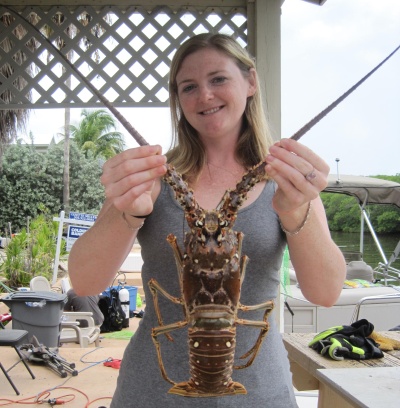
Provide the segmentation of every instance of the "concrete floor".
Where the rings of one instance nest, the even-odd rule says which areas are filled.
[[[111,339],[103,337],[97,349],[93,343],[87,348],[80,348],[79,344],[67,343],[58,349],[58,354],[70,363],[75,363],[79,375],[62,378],[56,373],[44,366],[31,363],[29,365],[36,378],[32,379],[23,364],[19,363],[8,373],[21,393],[18,397],[0,369],[0,407],[8,402],[7,407],[20,407],[22,403],[32,402],[31,406],[35,406],[35,400],[46,401],[50,399],[57,398],[65,402],[65,407],[78,408],[108,408],[111,403],[111,399],[115,389],[119,370],[103,365],[108,358],[121,359],[129,340]],[[18,361],[18,356],[10,347],[0,347],[0,360],[6,370]],[[317,408],[318,398],[307,396],[300,392],[297,398],[299,408]],[[137,286],[140,294],[144,296],[139,273],[127,273],[127,284]],[[137,318],[131,318],[129,328],[123,329],[135,332],[141,319]],[[0,301],[0,313],[6,313],[9,309]],[[44,406],[50,406],[47,402]]]
[[[111,339],[103,337],[97,349],[93,343],[87,348],[80,348],[79,344],[66,343],[58,349],[58,354],[70,363],[75,363],[78,376],[71,376],[69,373],[67,378],[62,378],[56,373],[44,366],[31,363],[29,365],[36,378],[32,379],[29,373],[21,363],[18,364],[8,373],[21,394],[17,396],[0,369],[0,406],[7,405],[7,407],[20,407],[23,402],[35,407],[35,401],[46,401],[55,398],[65,401],[65,406],[73,408],[109,408],[120,370],[104,366],[104,362],[109,358],[121,359],[129,340]],[[18,356],[10,347],[0,347],[0,360],[6,370],[18,361]],[[298,393],[297,401],[300,408],[317,408],[318,398],[314,396],[307,396],[307,393]],[[139,272],[128,272],[133,268],[129,268],[126,272],[127,284],[138,287],[138,292],[144,297],[142,284]],[[137,318],[130,318],[130,327],[124,330],[135,332],[141,319]],[[0,301],[0,313],[8,313],[8,308]],[[134,245],[132,255],[136,255],[137,249]],[[47,402],[44,406],[50,406]]]
[[[74,408],[86,407],[89,402],[91,408],[109,407],[116,384],[119,371],[113,368],[104,366],[103,362],[109,358],[121,359],[129,340],[102,338],[99,349],[95,347],[94,343],[87,348],[82,348],[77,344],[68,343],[59,348],[58,354],[70,363],[75,363],[78,375],[73,377],[70,373],[67,378],[62,378],[56,373],[43,365],[28,363],[36,378],[32,379],[22,362],[15,366],[9,374],[20,393],[18,397],[2,372],[0,370],[0,407],[7,401],[11,402],[11,407],[22,406],[16,401],[33,402],[39,398],[46,401],[53,398],[59,398],[64,401],[69,401],[66,406]],[[18,355],[10,348],[0,347],[0,360],[6,369],[12,366],[18,359]],[[123,330],[135,331],[140,321],[140,318],[131,318],[129,328]]]
[[[129,340],[111,339],[102,337],[99,349],[93,344],[86,348],[82,348],[77,344],[68,343],[59,348],[58,354],[70,363],[75,363],[79,375],[75,376],[68,374],[68,378],[62,378],[56,373],[44,366],[31,363],[29,365],[36,378],[32,379],[23,364],[19,363],[9,373],[14,383],[21,393],[18,397],[0,370],[0,407],[8,401],[10,407],[19,407],[21,402],[34,402],[38,400],[46,400],[57,398],[66,402],[65,406],[73,408],[82,408],[90,405],[91,408],[106,408],[110,406],[112,396],[114,392],[119,371],[113,368],[104,366],[103,362],[109,358],[121,359]],[[11,348],[1,347],[0,352],[0,360],[5,368],[7,369],[17,362],[18,356]],[[305,393],[298,393],[297,401],[300,408],[317,408],[318,398],[314,396],[309,396]],[[130,318],[130,328],[122,329],[134,332],[140,322],[140,318]]]

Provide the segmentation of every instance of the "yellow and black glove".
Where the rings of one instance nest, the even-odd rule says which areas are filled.
[[[309,344],[310,347],[317,351],[322,355],[328,356],[335,360],[342,360],[346,358],[358,360],[376,358],[382,358],[383,354],[374,340],[368,337],[372,333],[374,328],[373,324],[364,319],[362,319],[349,326],[344,325],[332,327],[316,335]]]

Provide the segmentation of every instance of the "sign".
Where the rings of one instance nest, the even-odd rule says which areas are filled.
[[[64,224],[68,224],[68,230],[66,244],[66,250],[69,252],[77,239],[92,226],[97,218],[97,216],[93,214],[87,214],[75,212],[70,212],[70,218],[65,218],[65,211],[60,211],[60,217],[54,217],[53,220],[59,222],[56,251],[54,263],[52,284],[55,284],[57,279],[61,248],[61,243],[63,240]]]
[[[71,249],[76,240],[82,235],[90,228],[89,226],[85,226],[69,225],[68,228],[67,238],[66,249],[69,252]]]
[[[65,219],[64,222],[66,223],[73,224],[68,226],[67,242],[66,249],[69,253],[74,243],[83,233],[87,231],[97,218],[97,216],[93,214],[88,214],[76,212],[70,212],[69,219]]]
[[[93,214],[88,214],[76,212],[70,212],[69,217],[71,219],[77,220],[94,222],[97,218],[97,216]]]

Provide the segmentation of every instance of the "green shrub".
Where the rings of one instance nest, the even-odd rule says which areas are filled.
[[[52,277],[57,240],[58,223],[43,214],[28,223],[28,227],[23,229],[11,239],[5,250],[5,257],[2,264],[0,265],[0,269],[7,280],[6,285],[12,288],[28,286],[31,279],[36,276],[43,276],[50,280]],[[65,242],[61,247],[61,253],[65,255]]]
[[[53,145],[44,153],[39,153],[31,146],[17,144],[8,146],[5,152],[3,160],[3,169],[0,175],[0,236],[8,227],[8,223],[11,223],[12,233],[17,232],[26,225],[27,217],[34,219],[45,210],[52,214],[59,214],[63,207],[63,168],[64,154],[62,145]],[[76,145],[71,140],[70,153],[70,211],[97,214],[104,199],[104,189],[100,182],[101,168],[101,160],[90,156],[86,158]]]

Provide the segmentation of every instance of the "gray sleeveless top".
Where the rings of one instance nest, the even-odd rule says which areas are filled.
[[[176,266],[171,246],[166,242],[167,235],[173,233],[177,237],[179,246],[183,249],[183,233],[188,230],[182,209],[175,200],[172,189],[162,182],[161,192],[155,204],[153,212],[146,220],[144,227],[139,231],[138,239],[141,246],[143,261],[142,276],[146,302],[144,317],[141,321],[124,354],[116,389],[111,406],[115,408],[135,407],[192,408],[233,408],[237,407],[256,408],[264,407],[273,408],[286,408],[297,407],[293,391],[291,375],[286,351],[284,347],[272,313],[269,318],[270,328],[260,351],[253,364],[248,368],[233,371],[232,379],[244,385],[247,390],[247,395],[216,397],[189,398],[167,393],[172,385],[162,378],[158,363],[156,352],[151,336],[151,328],[158,326],[154,310],[153,299],[148,287],[148,282],[152,277],[172,296],[181,297]],[[234,229],[245,234],[242,253],[250,257],[241,291],[241,303],[245,305],[254,305],[277,297],[279,285],[279,276],[282,256],[286,243],[275,213],[272,209],[271,202],[275,189],[274,183],[268,182],[257,200],[239,211]],[[167,340],[164,335],[159,336],[163,361],[168,377],[175,382],[180,382],[190,380],[187,327],[170,332],[173,342]],[[259,329],[237,325],[236,357],[240,357],[253,346],[259,333]],[[171,302],[159,294],[159,304],[165,325],[185,320],[182,307]],[[263,310],[253,312],[239,313],[239,318],[262,320]],[[244,364],[236,358],[235,364]]]

